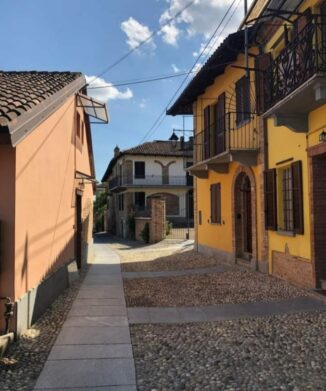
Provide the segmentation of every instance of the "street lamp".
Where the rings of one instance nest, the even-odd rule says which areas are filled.
[[[326,140],[326,132],[324,131],[322,131],[319,136],[319,142],[325,142]]]

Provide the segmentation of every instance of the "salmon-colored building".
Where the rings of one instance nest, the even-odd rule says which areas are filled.
[[[0,222],[1,226],[0,245],[0,297],[10,297],[15,303],[15,314],[10,326],[19,333],[30,326],[68,285],[71,277],[91,255],[94,176],[95,178],[89,115],[107,120],[106,106],[86,96],[86,79],[81,73],[61,72],[32,72],[0,72]],[[3,320],[1,316],[0,330],[3,327]],[[3,307],[0,303],[0,313]]]

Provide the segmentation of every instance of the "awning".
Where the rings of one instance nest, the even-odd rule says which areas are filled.
[[[80,93],[78,94],[77,95],[77,107],[81,107],[84,109],[85,113],[92,117],[97,119],[98,121],[92,123],[108,123],[109,121],[106,105],[106,104],[96,100],[95,99]]]

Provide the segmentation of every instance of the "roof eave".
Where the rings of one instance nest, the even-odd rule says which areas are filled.
[[[86,85],[85,77],[82,74],[80,77],[72,82],[68,85],[27,112],[9,123],[7,127],[10,138],[11,144],[14,148],[41,123],[57,110],[61,106],[62,106],[69,97],[73,95]]]

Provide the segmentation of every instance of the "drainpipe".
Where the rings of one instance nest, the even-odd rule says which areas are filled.
[[[14,312],[14,303],[11,299],[10,297],[0,297],[0,300],[6,301],[5,306],[5,312],[3,313],[5,320],[5,334],[8,334],[9,332],[9,321],[12,316],[13,316]]]

